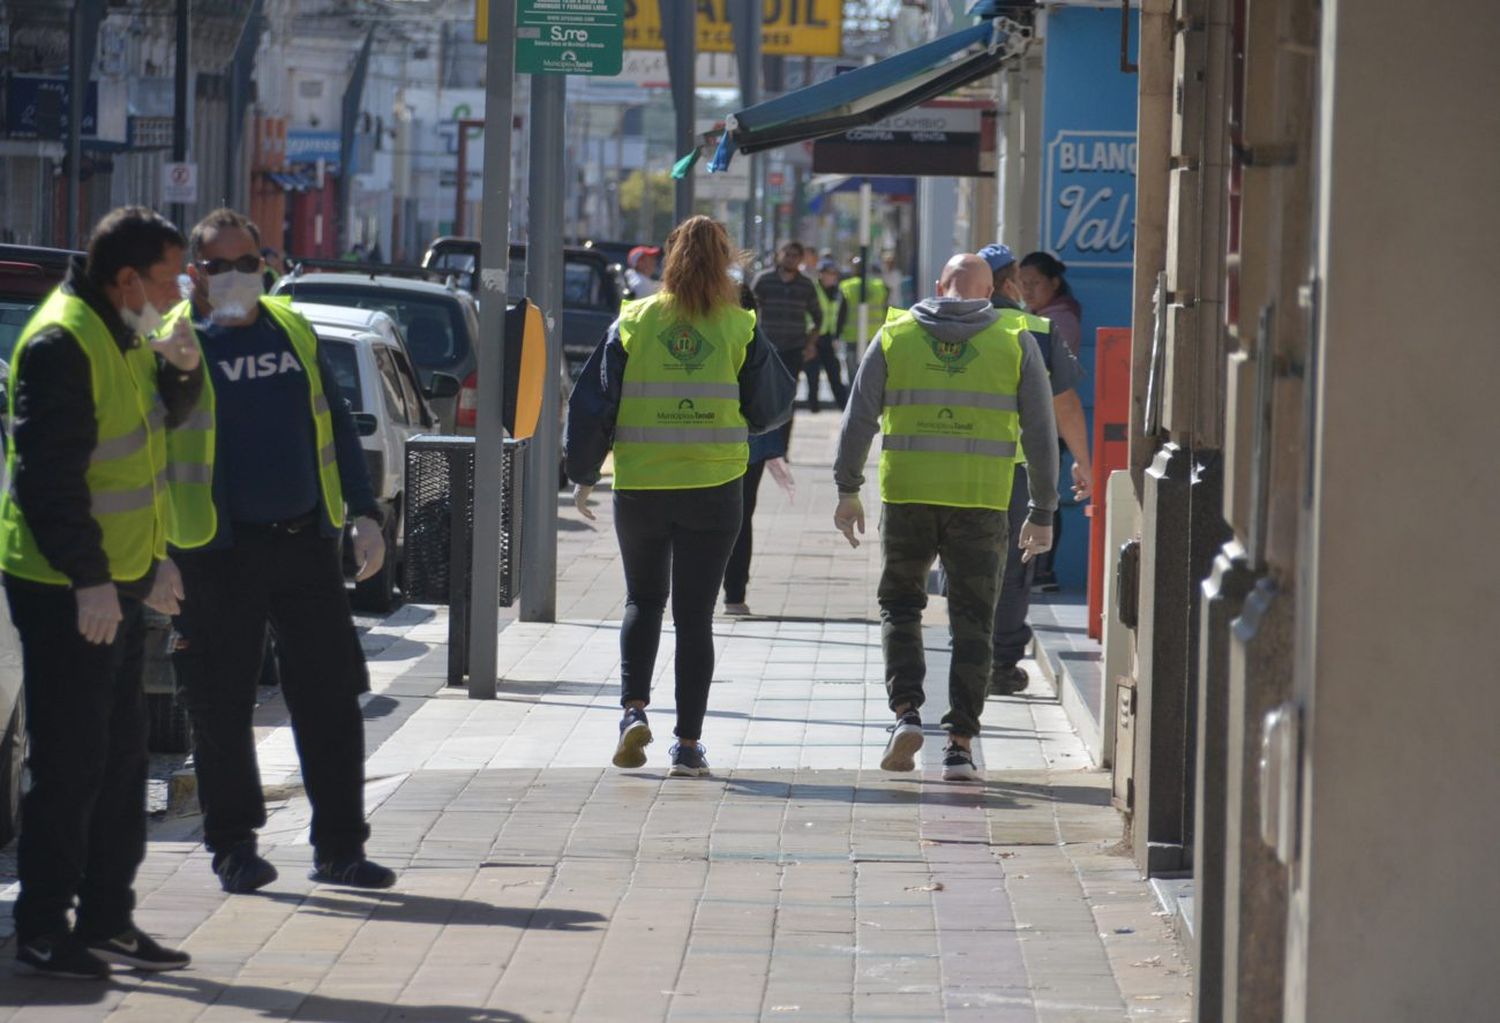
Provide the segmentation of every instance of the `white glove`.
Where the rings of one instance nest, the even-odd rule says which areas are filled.
[[[834,525],[846,538],[852,547],[856,548],[861,544],[855,533],[863,534],[865,529],[865,519],[861,501],[859,495],[841,495],[834,516]]]
[[[384,535],[380,524],[370,517],[357,517],[353,524],[353,550],[355,563],[357,567],[356,581],[363,582],[378,573],[383,565],[386,554]]]
[[[1022,551],[1021,558],[1023,565],[1052,548],[1053,527],[1036,525],[1028,521],[1021,528],[1018,548]]]
[[[78,630],[89,643],[101,645],[111,644],[114,640],[123,617],[116,588],[112,581],[101,584],[80,588],[75,591]]]
[[[588,505],[588,501],[593,489],[593,485],[576,484],[573,493],[573,499],[575,507],[587,520],[595,521],[596,517]]]
[[[175,322],[171,331],[165,335],[158,335],[149,341],[150,347],[167,362],[179,370],[185,372],[190,372],[198,366],[200,359],[200,352],[193,334],[193,328],[187,316],[181,316]]]
[[[152,588],[144,601],[147,606],[165,615],[174,616],[180,613],[180,602],[185,596],[182,578],[179,569],[169,557],[158,565]]]
[[[1092,496],[1092,488],[1091,473],[1075,461],[1072,467],[1073,495],[1075,500],[1081,502],[1090,500]]]
[[[789,503],[795,503],[796,489],[795,479],[788,464],[784,458],[778,457],[767,461],[766,467],[773,479],[784,491],[787,495]]]

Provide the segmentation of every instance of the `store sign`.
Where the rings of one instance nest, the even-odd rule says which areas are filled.
[[[1131,268],[1133,261],[1134,203],[1137,163],[1136,132],[1060,130],[1049,139],[1046,150],[1045,192],[1043,197],[1045,246],[1070,266],[1118,267]]]
[[[70,100],[70,80],[64,77],[13,75],[8,78],[5,107],[5,131],[12,138],[62,139],[67,135]],[[91,138],[97,135],[99,94],[98,81],[90,81],[85,91],[81,136]]]
[[[762,0],[762,47],[764,55],[839,56],[841,52],[843,0]],[[697,47],[700,52],[734,52],[735,48],[729,13],[729,3],[749,3],[755,0],[691,0],[696,7]],[[626,0],[625,43],[630,49],[664,49],[658,0]],[[690,0],[669,0],[686,5]]]
[[[517,8],[515,36],[517,71],[523,73],[547,73],[612,76],[620,73],[623,57],[625,0],[520,0]]]
[[[293,165],[307,165],[314,164],[321,160],[331,169],[337,168],[341,160],[341,141],[339,132],[332,132],[301,130],[289,130],[286,134],[285,150],[287,162]]]
[[[995,111],[991,103],[945,104],[941,102],[920,106],[873,124],[817,140],[813,145],[813,172],[876,176],[992,176],[995,172]]]
[[[626,50],[619,77],[620,81],[648,88],[670,88],[670,80],[665,52],[661,50]],[[696,58],[695,86],[699,88],[738,88],[739,81],[737,65],[732,54],[718,53],[697,53]]]

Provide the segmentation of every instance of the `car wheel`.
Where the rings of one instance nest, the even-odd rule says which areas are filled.
[[[7,844],[18,834],[25,772],[25,724],[24,699],[18,699],[0,746],[0,799],[4,800],[0,808],[0,847]]]
[[[356,584],[351,599],[351,604],[356,610],[384,614],[394,610],[399,603],[397,592],[397,582],[399,571],[395,516],[391,515],[384,527],[386,557],[379,572],[368,580]]]
[[[190,751],[192,734],[189,715],[185,704],[176,693],[148,693],[146,697],[149,723],[148,748],[152,753],[185,753]]]

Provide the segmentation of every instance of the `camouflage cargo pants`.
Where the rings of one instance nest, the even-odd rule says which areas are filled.
[[[878,587],[887,688],[891,708],[923,705],[926,670],[921,618],[927,603],[927,576],[935,558],[940,559],[948,577],[948,598],[953,640],[949,682],[950,711],[942,720],[943,727],[958,736],[977,736],[991,671],[993,619],[1008,542],[1008,524],[1006,511],[919,504],[884,504],[880,528],[883,550],[882,576]]]

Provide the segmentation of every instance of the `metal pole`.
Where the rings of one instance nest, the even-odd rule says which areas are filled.
[[[738,66],[742,107],[751,107],[760,101],[760,81],[762,70],[762,42],[761,5],[748,3],[730,4],[729,10]],[[743,245],[758,257],[761,253],[759,223],[759,213],[764,192],[764,162],[761,155],[750,156],[749,186],[743,225]]]
[[[545,328],[546,360],[540,421],[527,449],[524,497],[520,620],[530,622],[552,622],[556,620],[557,560],[557,477],[560,453],[558,380],[560,371],[565,180],[563,127],[566,96],[566,75],[533,73],[531,83],[529,234],[526,267],[526,295],[539,307]]]
[[[868,283],[870,268],[871,223],[873,192],[869,179],[865,178],[861,184],[859,194],[859,240],[861,265],[860,274],[860,300],[857,312],[858,339],[856,349],[858,357],[861,361],[870,337],[868,294]]]
[[[173,162],[186,162],[188,145],[188,134],[189,84],[191,71],[190,58],[190,25],[189,0],[176,0],[176,44],[174,78]],[[171,209],[172,220],[181,227],[186,217],[186,206],[181,203],[173,203]]]
[[[658,0],[675,114],[676,141],[674,159],[684,155],[694,148],[695,127],[696,47],[696,7],[672,0]],[[694,203],[694,176],[689,174],[675,181],[674,224],[680,224],[693,215]]]
[[[86,65],[84,36],[85,0],[75,0],[71,20],[68,121],[67,138],[66,221],[64,247],[78,247],[80,239],[79,222],[80,218],[81,146],[81,125],[84,107],[84,96],[88,82],[88,69]]]
[[[481,322],[474,495],[469,698],[492,699],[496,696],[501,509],[500,487],[503,469],[505,321],[509,264],[509,209],[513,113],[515,0],[488,0],[489,22],[486,69],[486,119],[480,274]]]

